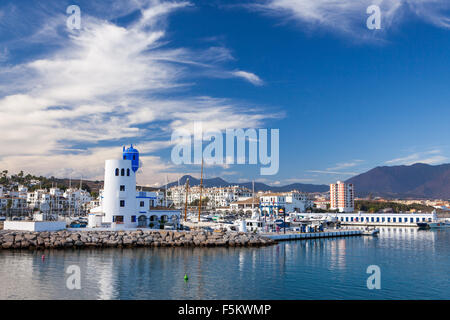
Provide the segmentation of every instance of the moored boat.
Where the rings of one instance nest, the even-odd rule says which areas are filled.
[[[380,232],[379,229],[374,229],[376,228],[370,229],[368,228],[362,231],[362,235],[371,236],[377,236],[379,233]]]
[[[449,223],[445,221],[438,221],[434,222],[429,222],[428,224],[430,228],[450,228],[450,223]]]
[[[417,225],[420,229],[428,229],[430,228],[429,223],[425,222],[418,222]]]

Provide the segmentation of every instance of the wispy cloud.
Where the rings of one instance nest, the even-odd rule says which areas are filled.
[[[355,175],[359,173],[355,171],[342,171],[343,169],[354,168],[360,166],[363,162],[364,164],[364,160],[355,159],[350,161],[336,163],[335,166],[328,168],[324,170],[308,170],[307,172],[320,174],[325,175],[344,175],[342,176],[351,175]]]
[[[389,29],[401,23],[409,17],[416,16],[430,23],[443,28],[450,28],[450,19],[448,15],[448,11],[450,3],[446,0],[340,0],[267,0],[260,3],[246,5],[250,8],[277,17],[283,21],[301,23],[303,30],[307,30],[319,28],[324,28],[330,32],[336,32],[344,34],[348,34],[360,38],[373,38],[375,32],[366,28],[366,19],[370,16],[366,13],[366,9],[371,5],[377,5],[380,7],[382,20],[382,30],[375,35],[377,36]]]
[[[345,172],[339,171],[321,170],[308,170],[307,172],[323,174],[341,175],[354,175],[359,174],[356,172]]]
[[[240,77],[244,79],[253,84],[258,86],[263,85],[263,81],[255,74],[250,72],[242,71],[233,71],[232,74],[238,77]]]
[[[389,165],[409,165],[417,163],[433,164],[437,164],[444,163],[450,159],[442,154],[442,150],[435,149],[430,151],[420,152],[415,153],[402,157],[401,157],[386,161],[385,163]]]
[[[355,167],[359,165],[365,161],[363,160],[355,160],[348,162],[338,163],[333,167],[326,169],[329,171],[334,171],[348,168]]]

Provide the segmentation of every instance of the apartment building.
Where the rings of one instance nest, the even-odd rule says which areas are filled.
[[[354,188],[353,184],[348,184],[340,181],[336,181],[338,182],[334,184],[330,184],[330,210],[339,210],[339,212],[354,212]]]

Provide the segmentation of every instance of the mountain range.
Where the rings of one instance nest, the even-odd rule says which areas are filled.
[[[273,186],[269,185],[259,182],[255,182],[254,185],[255,191],[263,191],[284,192],[293,190],[297,190],[310,193],[317,192],[325,192],[329,190],[329,186],[325,185],[304,184],[300,183],[296,183],[283,186]],[[206,179],[203,180],[203,187],[224,187],[232,185],[234,186],[236,185],[247,188],[251,190],[252,188],[252,182],[237,183],[231,182],[227,182],[221,178],[217,177],[216,178]],[[178,181],[167,184],[168,188],[178,185],[178,183],[181,185],[185,185],[188,178],[189,178],[189,186],[196,186],[200,185],[200,179],[195,178],[189,175],[185,175]]]
[[[369,195],[390,198],[412,198],[435,199],[450,199],[450,164],[432,165],[417,163],[412,165],[390,166],[380,166],[346,180],[346,182],[354,184],[357,197],[364,197]],[[255,182],[255,191],[263,191],[284,192],[292,190],[297,190],[310,193],[315,192],[325,192],[329,191],[329,185],[320,185],[296,183],[282,186],[275,186],[269,185],[259,182]],[[252,182],[238,183],[228,182],[220,178],[203,179],[204,187],[223,187],[233,185],[237,185],[251,189],[252,187]],[[190,186],[196,186],[200,185],[200,180],[189,175],[185,175],[179,180],[168,184],[168,187],[185,184],[188,177]]]
[[[345,182],[354,184],[357,196],[366,196],[370,194],[376,196],[380,196],[390,198],[416,198],[439,199],[450,199],[450,164],[432,165],[417,163],[412,165],[388,166],[377,167],[369,171],[351,178]]]

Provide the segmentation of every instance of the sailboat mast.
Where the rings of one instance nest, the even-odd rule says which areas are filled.
[[[69,188],[70,189],[66,190],[68,196],[69,202],[69,218],[71,215],[71,192],[70,194],[71,190],[70,192],[71,188],[71,177],[70,175],[69,182]]]
[[[166,179],[165,194],[165,206],[167,209],[168,205],[167,197],[168,181],[168,177],[166,174]]]
[[[188,200],[189,184],[189,178],[187,178],[186,184],[186,188],[185,190],[186,194],[185,199],[185,222],[187,222],[187,212]]]
[[[79,217],[81,214],[81,206],[82,200],[81,202],[82,192],[82,177],[81,175],[80,182],[80,193],[79,193],[80,195],[78,200],[77,201],[77,207],[78,207],[77,209]]]
[[[253,214],[254,204],[254,198],[255,200],[254,191],[254,179],[252,182],[252,212]]]
[[[198,222],[200,222],[201,215],[202,199],[203,180],[203,159],[202,157],[201,173],[200,190],[199,208],[199,211]]]

